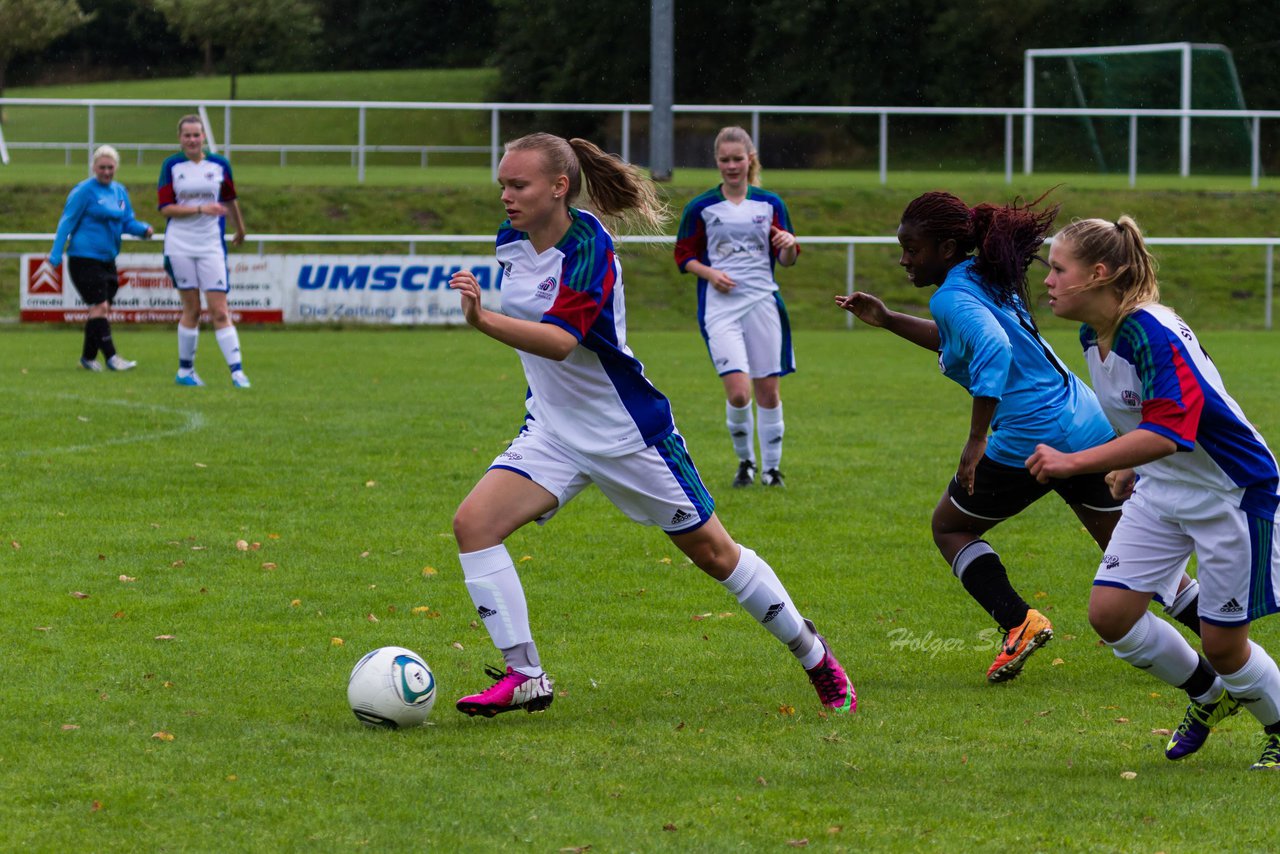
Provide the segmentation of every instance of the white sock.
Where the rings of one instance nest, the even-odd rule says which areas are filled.
[[[1220,674],[1220,678],[1231,695],[1235,698],[1265,727],[1280,722],[1280,670],[1276,663],[1262,647],[1250,640],[1250,655],[1245,665],[1237,672],[1230,674]]]
[[[750,403],[743,407],[739,408],[726,401],[726,425],[729,431],[735,452],[739,460],[755,460],[753,450],[754,442],[752,412],[752,407]]]
[[[231,372],[241,370],[241,362],[240,347],[237,332],[235,326],[229,326],[216,330],[215,337]]]
[[[1197,669],[1199,658],[1196,652],[1173,626],[1149,612],[1145,612],[1125,636],[1110,646],[1117,657],[1174,687],[1182,686]]]
[[[459,555],[468,592],[495,646],[502,652],[507,663],[512,669],[529,676],[538,676],[543,672],[530,629],[526,601],[520,581],[505,545],[500,544],[483,550]]]
[[[752,550],[741,545],[737,567],[721,584],[736,597],[745,610],[778,639],[789,647],[805,669],[810,669],[821,661],[825,651],[816,634],[797,612],[790,597],[771,567]]]
[[[180,362],[180,372],[191,372],[194,367],[194,359],[196,354],[199,336],[199,327],[188,328],[179,323],[177,329],[179,358]]]
[[[782,455],[782,445],[784,432],[783,409],[780,402],[777,407],[772,409],[757,406],[757,430],[759,437],[762,472],[779,468]]]

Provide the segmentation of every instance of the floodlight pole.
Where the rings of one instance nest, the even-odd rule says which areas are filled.
[[[650,172],[655,181],[668,181],[672,180],[673,156],[673,89],[674,67],[673,0],[651,0],[651,69]]]

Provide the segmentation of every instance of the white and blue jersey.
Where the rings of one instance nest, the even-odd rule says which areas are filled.
[[[558,244],[538,254],[525,233],[514,230],[508,220],[497,234],[496,255],[503,268],[501,288],[503,314],[520,319],[554,324],[574,335],[580,343],[562,362],[519,351],[529,388],[526,404],[529,415],[560,442],[579,452],[608,457],[622,456],[662,442],[675,429],[669,402],[645,377],[643,367],[627,346],[622,275],[611,235],[594,215],[571,208],[572,224]]]
[[[237,198],[230,164],[225,157],[208,153],[198,162],[190,160],[181,152],[168,158],[162,166],[158,186],[158,206],[162,211],[167,205],[178,204],[195,207],[216,202],[230,202]],[[226,256],[225,233],[225,217],[208,214],[195,214],[169,218],[164,235],[164,255],[184,257]]]
[[[1107,416],[1119,434],[1143,428],[1175,442],[1178,452],[1138,467],[1140,489],[1155,490],[1162,481],[1189,484],[1214,491],[1251,516],[1272,520],[1280,507],[1280,471],[1272,451],[1225,389],[1218,371],[1188,326],[1169,308],[1153,304],[1138,310],[1123,320],[1116,331],[1111,351],[1104,360],[1098,348],[1096,334],[1087,326],[1081,329],[1081,340],[1094,388]]]
[[[939,362],[942,373],[967,389],[972,396],[997,399],[986,455],[1000,464],[1021,468],[1040,442],[1070,453],[1098,445],[1114,438],[1114,433],[1092,391],[1061,362],[1047,342],[1035,331],[1027,311],[1015,295],[1013,305],[998,305],[973,269],[974,261],[970,259],[953,267],[928,304],[942,341]]]
[[[147,223],[137,220],[126,187],[113,181],[105,185],[92,176],[76,185],[68,195],[49,256],[50,263],[55,266],[61,265],[64,247],[68,256],[109,262],[114,261],[120,250],[122,232],[142,237],[149,227]]]

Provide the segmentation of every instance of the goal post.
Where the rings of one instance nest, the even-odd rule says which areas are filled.
[[[1177,65],[1176,103],[1160,104],[1162,108],[1194,109],[1193,90],[1198,93],[1207,88],[1214,89],[1215,108],[1245,109],[1243,96],[1230,50],[1223,45],[1186,42],[1173,42],[1147,45],[1031,49],[1024,51],[1024,106],[1030,110],[1036,106],[1037,60],[1060,60],[1066,71],[1072,106],[1083,108],[1095,107],[1122,108],[1139,106],[1138,101],[1171,82],[1167,60],[1174,59]],[[1142,87],[1127,103],[1119,103],[1112,91],[1100,96],[1090,93],[1082,85],[1079,64],[1102,65],[1099,73],[1105,82],[1112,70],[1119,77],[1128,77],[1128,84]],[[1178,169],[1181,176],[1189,176],[1192,150],[1191,117],[1183,114],[1178,121]],[[1118,70],[1123,56],[1165,54],[1164,71],[1154,63],[1147,71],[1129,69],[1122,75]],[[1029,112],[1024,118],[1024,173],[1032,174],[1034,162],[1034,118]],[[1085,130],[1095,157],[1104,170],[1107,166],[1090,117],[1085,117]]]

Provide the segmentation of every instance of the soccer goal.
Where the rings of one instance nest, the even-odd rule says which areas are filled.
[[[1025,106],[1091,109],[1246,109],[1232,54],[1224,45],[1181,42],[1143,45],[1076,48],[1031,49],[1024,52]],[[1189,116],[1170,118],[1143,118],[1141,124],[1127,116],[1085,116],[1052,120],[1052,133],[1046,128],[1039,140],[1044,154],[1075,161],[1090,160],[1102,171],[1120,171],[1128,160],[1132,172],[1137,150],[1143,151],[1143,161],[1172,166],[1175,159],[1180,176],[1189,176],[1193,152],[1192,121]],[[1194,155],[1198,166],[1231,171],[1249,163],[1253,129],[1246,119],[1197,119]],[[1024,172],[1032,173],[1036,143],[1034,118],[1028,115],[1024,124]]]

